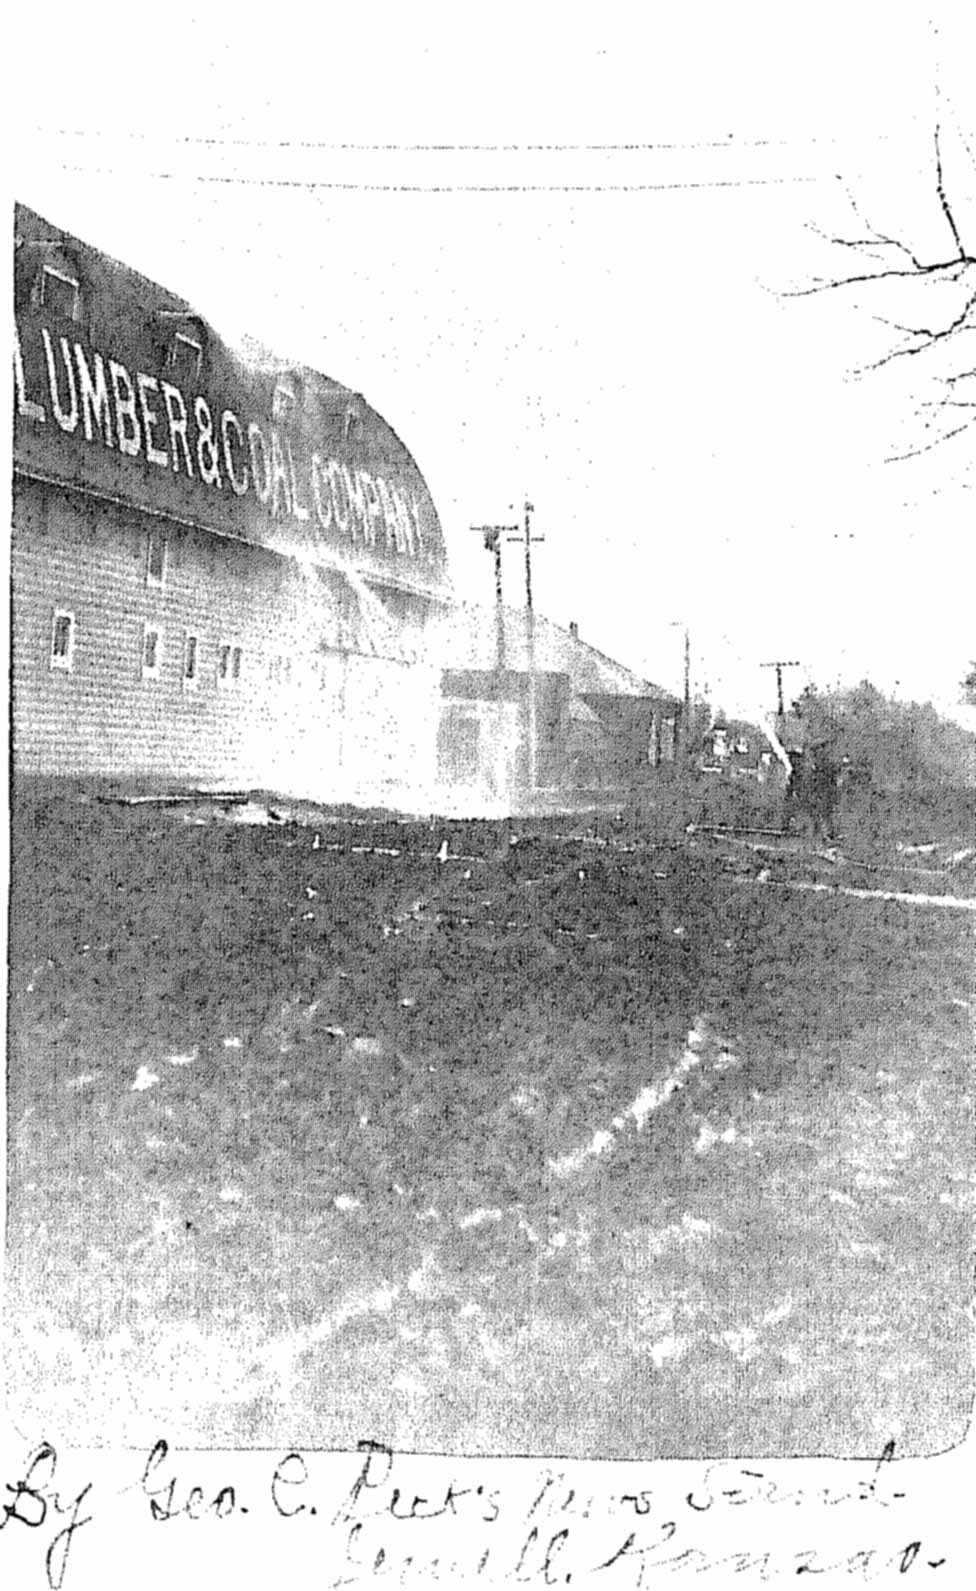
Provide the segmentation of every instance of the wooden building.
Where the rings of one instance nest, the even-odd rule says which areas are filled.
[[[20,206],[15,212],[15,363],[12,676],[14,776],[40,774],[263,788],[327,799],[405,804],[436,780],[439,673],[426,645],[427,630],[452,600],[444,541],[435,507],[417,465],[391,428],[359,394],[312,370],[228,346],[190,305]]]
[[[443,705],[439,740],[440,774],[476,805],[516,808],[564,802],[571,805],[601,793],[622,794],[642,786],[661,766],[674,764],[680,705],[677,699],[581,639],[575,624],[566,629],[537,613],[529,633],[525,611],[503,608],[493,623],[484,610],[457,606],[444,614],[440,647],[454,664],[442,673]],[[505,666],[498,668],[499,625]]]
[[[419,810],[524,806],[540,790],[557,799],[593,785],[623,786],[674,754],[675,701],[539,614],[530,657],[525,614],[506,609],[507,667],[497,669],[497,625],[454,599],[441,524],[424,479],[402,441],[361,395],[320,373],[253,347],[231,347],[191,305],[21,206],[15,213],[12,721],[15,778],[61,776],[148,788],[208,787],[261,790],[318,801]]]

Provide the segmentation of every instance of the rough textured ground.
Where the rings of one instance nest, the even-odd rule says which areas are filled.
[[[367,1434],[405,1448],[614,1455],[876,1453],[892,1435],[902,1451],[934,1451],[960,1440],[970,1409],[972,913],[779,887],[801,881],[975,896],[971,864],[954,850],[864,852],[856,866],[828,847],[610,824],[539,823],[514,846],[504,825],[212,822],[213,808],[131,806],[34,795],[20,797],[14,811],[8,1091],[7,1396],[26,1421],[79,1439],[335,1446]]]

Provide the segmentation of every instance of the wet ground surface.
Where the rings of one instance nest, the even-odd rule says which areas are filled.
[[[14,812],[8,1093],[7,1398],[23,1420],[86,1442],[154,1440],[161,1428],[181,1443],[342,1446],[367,1435],[402,1449],[626,1456],[876,1453],[892,1437],[903,1452],[939,1450],[961,1439],[970,1408],[972,910],[938,904],[976,896],[964,842],[856,855],[802,840],[550,821],[517,831],[499,823],[269,822],[262,805],[160,807],[24,798]]]

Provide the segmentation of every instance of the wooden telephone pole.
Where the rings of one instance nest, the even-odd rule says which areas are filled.
[[[494,561],[496,636],[496,668],[500,675],[506,665],[506,651],[502,580],[502,540],[524,544],[526,608],[526,640],[528,687],[528,753],[529,785],[535,787],[537,771],[537,700],[535,666],[535,628],[531,558],[531,545],[544,541],[544,536],[532,535],[530,517],[535,511],[531,503],[525,502],[523,524],[469,526],[471,532],[482,536],[485,549],[493,553]]]
[[[777,717],[781,726],[785,716],[783,685],[783,673],[785,669],[801,667],[801,662],[797,660],[774,660],[767,662],[761,663],[759,667],[776,669],[777,695]]]
[[[681,739],[685,756],[690,755],[691,735],[691,645],[689,624],[684,620],[676,620],[668,622],[668,627],[682,629],[684,641],[683,690],[683,709],[681,727]]]
[[[484,548],[494,554],[496,641],[496,669],[500,672],[505,668],[505,632],[502,581],[502,538],[512,539],[509,533],[518,532],[519,526],[513,525],[491,526],[470,526],[471,532],[482,535]]]
[[[535,511],[532,504],[526,500],[524,507],[524,525],[521,532],[514,526],[515,535],[508,535],[507,540],[524,541],[526,605],[526,643],[527,653],[529,722],[528,727],[529,747],[529,786],[535,788],[537,781],[537,698],[535,664],[535,626],[532,585],[531,545],[544,541],[544,536],[533,536],[531,532],[531,516]]]

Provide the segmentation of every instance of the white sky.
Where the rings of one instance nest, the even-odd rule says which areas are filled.
[[[808,228],[854,229],[840,173],[871,220],[931,259],[952,251],[933,185],[933,125],[941,120],[946,183],[968,251],[976,253],[976,116],[971,85],[976,30],[963,3],[933,7],[937,28],[917,8],[829,3],[808,9],[748,3],[642,6],[338,6],[140,10],[46,6],[43,48],[27,13],[15,24],[10,57],[34,63],[13,86],[15,192],[26,204],[192,300],[222,332],[244,331],[364,392],[416,454],[442,516],[460,594],[490,600],[492,564],[468,525],[516,518],[527,494],[535,506],[537,607],[660,684],[680,688],[683,620],[691,629],[694,681],[729,711],[774,704],[768,658],[799,658],[819,684],[869,677],[882,688],[947,703],[975,650],[973,537],[976,431],[908,462],[883,463],[915,439],[914,402],[933,395],[914,359],[856,381],[850,370],[890,348],[894,334],[870,316],[918,313],[916,301],[782,296],[848,264]],[[508,548],[506,598],[522,599],[521,552]]]

